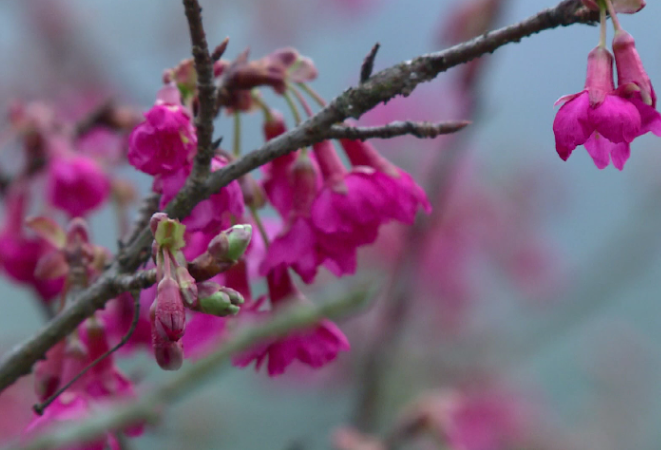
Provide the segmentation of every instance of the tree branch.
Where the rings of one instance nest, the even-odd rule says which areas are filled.
[[[202,10],[197,0],[183,0],[186,17],[188,22],[192,46],[192,50],[197,78],[197,87],[199,107],[195,121],[195,125],[197,130],[198,148],[190,178],[193,183],[202,183],[209,173],[210,165],[213,154],[212,138],[214,129],[213,122],[215,114],[215,92],[213,68],[213,63],[208,46],[205,32],[203,27],[201,14]]]
[[[386,139],[404,135],[412,135],[419,138],[434,138],[441,135],[454,133],[461,130],[470,124],[470,121],[452,121],[436,123],[407,121],[396,121],[382,126],[364,127],[354,127],[343,125],[334,125],[327,131],[326,135],[327,139],[343,139],[364,140],[374,138]]]
[[[167,206],[166,211],[171,218],[185,218],[195,205],[231,182],[274,159],[304,146],[308,146],[325,139],[324,135],[330,127],[350,117],[357,118],[380,103],[399,95],[408,96],[418,84],[432,79],[440,73],[511,43],[544,30],[580,23],[594,24],[599,18],[583,7],[580,0],[564,0],[555,7],[543,11],[517,24],[502,28],[440,52],[430,53],[385,69],[373,75],[367,82],[347,90],[315,115],[297,127],[265,143],[261,148],[238,159],[210,175],[201,187],[186,185],[175,199]],[[152,236],[146,227],[126,250],[122,263],[115,261],[94,284],[79,296],[72,306],[66,309],[30,338],[17,346],[0,360],[0,392],[20,377],[29,373],[34,363],[43,357],[49,348],[74,330],[76,326],[103,306],[105,302],[123,292],[116,279],[121,274],[134,272],[148,257]]]
[[[162,408],[179,399],[188,392],[198,388],[221,366],[229,361],[232,355],[245,351],[265,340],[285,336],[294,330],[307,328],[326,318],[332,319],[341,317],[362,304],[368,298],[368,290],[360,289],[341,299],[316,306],[311,304],[299,305],[277,314],[274,318],[263,324],[240,331],[219,350],[208,357],[182,370],[167,382],[131,404],[120,406],[107,412],[95,416],[81,423],[59,429],[38,437],[27,444],[9,447],[5,449],[38,450],[61,448],[70,444],[93,440],[109,430],[120,430],[135,423],[156,418]]]

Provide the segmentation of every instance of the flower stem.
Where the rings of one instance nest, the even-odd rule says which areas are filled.
[[[312,98],[313,98],[318,105],[322,107],[322,108],[326,106],[326,102],[319,94],[306,84],[304,83],[297,83],[300,88],[307,94]]]
[[[233,114],[234,123],[233,142],[233,157],[238,158],[241,154],[241,119],[240,114],[238,111]]]
[[[606,10],[604,6],[600,3],[600,34],[599,47],[604,48],[606,47],[607,29]]]
[[[254,222],[264,242],[266,248],[270,247],[270,241],[267,234],[266,230],[260,217],[257,209],[254,205],[250,205],[249,208]]]
[[[290,83],[287,85],[288,89],[292,92],[305,111],[308,117],[311,117],[313,114],[311,107],[303,96],[301,92],[297,89],[295,85],[294,85]]]
[[[612,0],[605,0],[605,2],[612,20],[615,31],[617,31],[621,30],[621,26],[615,10],[612,3]]]
[[[300,125],[301,121],[302,121],[300,113],[289,92],[290,91],[286,91],[283,95],[288,105],[288,106],[292,113],[296,126]]]

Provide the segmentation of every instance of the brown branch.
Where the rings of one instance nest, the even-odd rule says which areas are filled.
[[[364,140],[374,138],[386,139],[406,135],[412,135],[418,138],[434,138],[440,135],[455,133],[461,130],[470,124],[470,121],[452,121],[436,123],[407,121],[396,121],[385,125],[369,127],[356,127],[341,125],[333,125],[326,133],[327,139],[341,139]]]
[[[367,82],[346,91],[317,113],[297,127],[264,144],[261,148],[238,159],[210,175],[201,187],[187,184],[166,209],[169,216],[180,219],[187,216],[195,205],[231,182],[272,160],[304,146],[308,146],[325,139],[324,134],[330,127],[351,117],[358,117],[378,104],[399,95],[408,95],[420,83],[431,80],[439,73],[493,51],[503,46],[544,30],[580,23],[594,24],[599,17],[583,8],[580,0],[564,0],[555,7],[543,11],[519,23],[489,33],[465,43],[454,46],[446,50],[421,56],[413,60],[401,63],[374,74]],[[0,392],[20,377],[29,373],[34,363],[43,357],[48,349],[75,329],[77,325],[103,306],[105,302],[127,289],[117,283],[118,276],[134,272],[140,264],[148,258],[152,235],[146,227],[124,252],[126,256],[121,265],[116,260],[95,283],[79,296],[75,302],[30,338],[17,346],[0,360]]]
[[[190,178],[191,183],[201,184],[209,173],[211,160],[213,156],[212,138],[214,129],[213,122],[215,115],[215,91],[213,69],[213,63],[208,46],[205,32],[203,27],[201,14],[202,10],[197,0],[183,0],[186,17],[188,22],[192,46],[192,51],[197,77],[197,91],[199,107],[195,120],[195,125],[197,130],[198,148]],[[221,55],[224,50],[221,46]]]

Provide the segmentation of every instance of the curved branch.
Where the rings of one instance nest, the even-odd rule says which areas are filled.
[[[304,146],[308,146],[325,139],[325,134],[330,127],[351,117],[357,118],[380,103],[389,100],[398,95],[408,96],[418,84],[428,81],[452,67],[465,63],[510,43],[515,42],[544,30],[580,23],[594,24],[599,17],[582,7],[581,0],[564,0],[555,7],[547,9],[521,22],[492,32],[442,51],[427,54],[380,71],[370,77],[368,81],[345,91],[327,106],[297,127],[264,144],[261,148],[240,158],[210,175],[203,184],[192,183],[186,185],[175,199],[167,206],[166,211],[170,217],[182,219],[187,216],[195,205],[231,182],[274,159]],[[80,294],[72,306],[61,313],[35,334],[5,355],[0,362],[0,392],[20,377],[29,374],[34,363],[43,357],[48,349],[75,329],[78,324],[104,306],[107,301],[129,288],[116,281],[120,275],[134,272],[150,255],[151,233],[146,227],[135,240],[92,286]]]

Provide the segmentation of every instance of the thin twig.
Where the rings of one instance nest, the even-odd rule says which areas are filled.
[[[362,64],[360,74],[360,84],[367,82],[371,76],[373,71],[375,58],[380,47],[380,43],[376,42],[368,54],[365,58]]]
[[[70,381],[60,388],[53,394],[43,402],[33,406],[34,411],[39,415],[42,415],[45,409],[64,392],[84,375],[92,368],[123,346],[129,340],[136,328],[140,317],[140,294],[138,290],[137,292],[132,292],[134,303],[134,314],[132,322],[128,331],[116,345],[100,356],[73,377]]]
[[[519,23],[486,34],[470,41],[393,66],[376,73],[364,84],[347,90],[328,105],[297,127],[265,143],[259,150],[249,153],[210,175],[202,187],[186,185],[164,211],[171,217],[180,219],[187,216],[195,205],[243,175],[277,158],[304,146],[308,146],[325,139],[324,134],[332,125],[342,122],[350,117],[358,117],[378,104],[399,95],[408,95],[419,83],[430,80],[440,73],[511,43],[544,30],[580,23],[593,24],[599,18],[582,7],[581,0],[564,0],[555,7],[541,12]],[[44,357],[47,350],[74,330],[76,326],[103,306],[105,302],[123,292],[116,279],[120,274],[133,273],[150,255],[143,251],[149,247],[152,239],[151,233],[146,226],[124,253],[126,257],[121,264],[116,261],[101,275],[97,281],[78,297],[75,303],[56,317],[34,335],[13,349],[0,360],[0,392],[20,377],[29,373],[35,362]]]
[[[470,121],[452,121],[436,123],[407,121],[396,121],[385,125],[369,127],[355,127],[343,125],[333,125],[326,133],[327,139],[345,139],[364,140],[374,138],[379,138],[386,139],[404,135],[412,135],[418,138],[434,138],[442,135],[454,133],[461,130],[470,124]]]
[[[133,424],[153,418],[166,406],[182,398],[185,394],[202,386],[202,382],[206,380],[228,361],[232,355],[245,351],[266,340],[282,337],[297,329],[304,329],[314,325],[324,318],[333,319],[339,318],[363,304],[368,297],[368,290],[362,288],[356,290],[349,295],[336,301],[326,302],[318,306],[310,304],[296,306],[280,313],[264,324],[240,331],[219,350],[202,360],[182,370],[167,382],[149,393],[143,395],[133,403],[117,407],[80,423],[75,423],[38,437],[24,445],[13,446],[5,449],[38,450],[61,448],[74,443],[90,441],[110,430],[120,430]]]
[[[197,91],[199,103],[199,110],[194,122],[197,130],[198,148],[190,178],[192,183],[201,184],[208,175],[210,170],[210,165],[213,154],[212,138],[214,129],[213,122],[215,115],[215,90],[212,58],[209,52],[206,36],[202,23],[201,8],[197,0],[183,0],[186,17],[188,22],[192,46],[192,50],[197,76]]]

